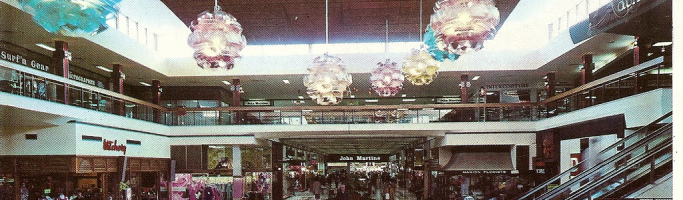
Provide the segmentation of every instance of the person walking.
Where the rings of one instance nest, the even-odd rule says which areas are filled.
[[[311,185],[311,191],[314,195],[316,200],[320,200],[320,195],[321,197],[322,188],[321,190],[322,185],[319,179],[320,178],[316,176],[314,179],[314,181]]]

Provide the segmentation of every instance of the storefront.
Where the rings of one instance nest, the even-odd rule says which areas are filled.
[[[271,198],[273,189],[273,179],[271,155],[271,147],[230,145],[173,145],[171,148],[171,157],[175,164],[175,178],[172,183],[173,199],[209,199],[222,200],[233,199],[234,196],[239,196],[243,198],[253,197],[258,198],[263,197],[264,199]],[[241,173],[241,176],[234,176],[236,166]],[[243,182],[240,184],[236,184],[237,181]],[[234,163],[239,159],[239,163]]]
[[[46,155],[44,156],[4,156],[0,157],[4,182],[3,186],[7,185],[3,192],[10,193],[16,200],[26,195],[30,200],[49,196],[53,198],[63,195],[68,196],[77,196],[80,192],[82,196],[93,199],[107,199],[111,197],[115,199],[120,198],[120,184],[122,177],[129,183],[134,199],[165,199],[163,194],[159,194],[161,183],[167,175],[169,163],[169,159],[111,157],[99,156],[76,156]],[[124,158],[128,160],[125,173],[123,169]]]
[[[439,198],[446,199],[456,199],[469,196],[475,199],[488,199],[494,197],[499,198],[504,195],[506,199],[511,198],[518,194],[522,188],[517,187],[524,184],[520,177],[519,173],[514,169],[511,152],[514,146],[506,145],[489,145],[487,146],[459,146],[450,148],[450,157],[447,163],[437,172],[431,173],[432,177],[435,181],[434,191],[430,191]]]

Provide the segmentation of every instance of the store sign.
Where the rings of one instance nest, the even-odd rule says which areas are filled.
[[[387,154],[368,155],[356,154],[333,154],[328,156],[328,161],[331,162],[388,162],[389,160],[389,155]]]
[[[110,140],[104,139],[103,142],[103,150],[114,151],[121,151],[125,156],[126,150],[126,146],[123,144],[117,144],[117,140],[112,141]]]
[[[629,13],[629,10],[636,8],[641,1],[642,0],[613,0],[612,3],[613,11],[617,16],[622,17],[623,17]]]
[[[50,69],[49,65],[44,61],[42,62],[37,60],[33,58],[28,58],[23,55],[7,50],[0,50],[0,58],[7,61],[25,66],[33,68],[41,71],[48,72]]]
[[[248,101],[243,101],[243,105],[246,106],[272,106],[272,102],[271,101],[261,100],[252,100]]]
[[[97,82],[95,80],[87,78],[71,72],[72,71],[69,71],[68,76],[69,79],[77,81],[91,85],[96,86],[97,86]]]
[[[490,90],[507,89],[514,89],[525,88],[529,88],[529,84],[527,83],[512,83],[508,84],[493,84],[487,85],[485,86],[485,90]]]
[[[436,103],[441,104],[451,104],[460,103],[461,101],[461,99],[459,98],[437,98],[436,101]]]
[[[510,174],[510,170],[462,170],[461,173],[464,174]]]

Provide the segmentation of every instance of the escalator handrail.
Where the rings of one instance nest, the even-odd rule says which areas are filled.
[[[650,123],[640,128],[633,133],[617,142],[607,147],[598,153],[598,155],[601,155],[608,151],[610,151],[623,143],[628,140],[642,132],[647,130],[651,127],[668,118],[672,115],[673,111],[671,111],[666,114]],[[578,169],[587,159],[578,163],[574,166],[555,176],[537,186],[529,191],[523,196],[519,199],[524,199],[544,188],[548,185],[560,179],[573,171]]]
[[[648,135],[648,136],[642,139],[621,151],[610,157],[604,160],[573,178],[554,189],[543,194],[538,198],[543,197],[552,196],[556,195],[560,191],[564,191],[565,187],[573,186],[577,182],[584,179],[588,176],[593,175],[598,170],[608,165],[611,165],[615,162],[621,160],[634,151],[638,148],[649,143],[657,138],[662,135],[670,132],[672,125],[668,123],[666,126],[662,127]],[[581,166],[578,163],[577,166]],[[528,196],[528,194],[524,196]]]
[[[588,190],[594,189],[597,186],[599,186],[608,181],[618,176],[623,174],[625,171],[630,169],[636,165],[648,160],[649,159],[664,150],[672,146],[673,143],[671,139],[670,139],[665,142],[659,145],[655,148],[649,150],[646,155],[640,156],[631,162],[603,176],[596,180],[591,181],[588,185],[583,186],[578,190],[572,193],[567,199],[573,199],[573,197],[580,196]]]

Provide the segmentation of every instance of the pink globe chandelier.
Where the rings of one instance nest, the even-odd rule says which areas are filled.
[[[232,69],[236,59],[240,57],[239,53],[246,45],[246,40],[242,33],[242,27],[232,15],[222,11],[216,0],[216,4],[214,8],[214,12],[205,11],[198,15],[197,20],[192,22],[189,28],[193,31],[188,37],[188,45],[195,50],[194,57],[199,67],[206,69]]]
[[[308,68],[309,74],[303,78],[304,85],[307,87],[307,93],[318,105],[335,105],[340,103],[343,98],[343,96],[349,86],[352,82],[352,75],[346,72],[346,68],[339,57],[323,54],[325,55],[315,58],[313,64]]]
[[[377,95],[384,97],[395,96],[403,87],[404,77],[401,73],[400,69],[397,68],[397,63],[391,62],[388,58],[385,63],[379,62],[378,67],[372,72],[370,77],[371,87]]]
[[[461,55],[477,51],[483,48],[483,42],[494,37],[496,32],[496,28],[500,21],[499,11],[495,6],[493,0],[439,0],[434,7],[434,14],[431,15],[430,26],[434,31],[434,35],[440,48],[445,51]]]

